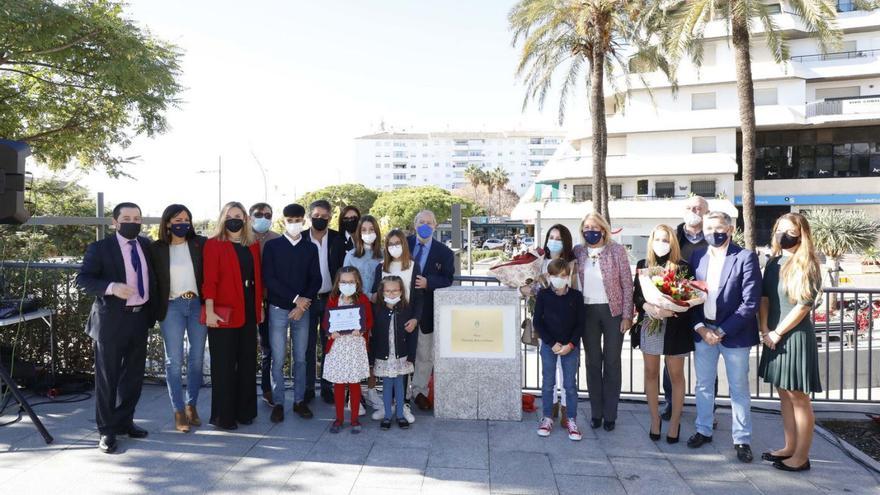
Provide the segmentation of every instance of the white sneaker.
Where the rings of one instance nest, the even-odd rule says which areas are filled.
[[[543,417],[541,421],[537,430],[537,434],[542,437],[548,437],[553,429],[553,422],[552,418],[547,417]]]
[[[385,412],[384,409],[384,405],[379,404],[381,405],[373,411],[372,416],[371,416],[373,420],[378,421],[384,419]]]
[[[415,422],[415,418],[411,411],[410,406],[410,404],[406,403],[405,403],[403,407],[403,414],[405,419],[411,424]]]
[[[573,441],[579,441],[582,439],[582,435],[580,432],[575,420],[570,418],[567,421],[566,427],[568,431],[568,438]]]
[[[360,407],[358,415],[359,417],[367,415],[364,407]],[[347,412],[351,410],[349,401],[346,401],[346,403],[344,409]]]
[[[384,408],[383,402],[375,389],[367,388],[365,395],[366,400],[368,404],[372,409],[376,410]]]

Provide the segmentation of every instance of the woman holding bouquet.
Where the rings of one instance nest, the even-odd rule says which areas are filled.
[[[662,421],[658,408],[660,365],[660,357],[665,355],[665,364],[672,383],[672,406],[670,422],[666,438],[669,444],[677,443],[679,439],[681,414],[683,409],[685,392],[684,359],[695,347],[688,313],[675,313],[646,301],[640,281],[639,270],[646,269],[658,271],[657,277],[673,274],[678,280],[687,280],[691,275],[689,265],[681,259],[679,243],[673,229],[666,225],[657,225],[648,239],[646,259],[637,262],[637,271],[634,281],[634,301],[638,314],[638,321],[631,337],[633,347],[639,346],[643,354],[645,392],[651,416],[649,435],[654,442],[660,439]]]

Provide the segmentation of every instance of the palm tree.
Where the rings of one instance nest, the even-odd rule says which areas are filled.
[[[646,70],[662,70],[673,81],[674,75],[663,54],[662,48],[651,44],[650,36],[659,30],[664,13],[661,0],[520,0],[511,10],[508,17],[513,36],[513,44],[523,41],[517,73],[525,82],[526,92],[523,104],[524,110],[530,100],[536,99],[541,110],[554,79],[554,74],[564,66],[565,75],[561,86],[558,118],[560,125],[564,121],[566,102],[570,92],[581,83],[589,89],[589,106],[592,129],[592,151],[593,209],[608,218],[608,190],[605,167],[607,154],[607,138],[604,85],[607,81],[613,90],[616,104],[622,108],[630,82],[630,77],[622,77],[626,92],[618,87],[618,75],[627,76],[634,71],[640,76]]]
[[[485,180],[485,173],[480,167],[474,164],[469,164],[464,172],[464,176],[470,183],[474,190],[474,201],[477,201],[478,190],[479,186],[483,184]]]
[[[671,29],[663,33],[667,50],[671,57],[678,58],[688,51],[694,63],[699,66],[702,60],[702,42],[707,25],[714,20],[721,20],[729,24],[728,35],[731,39],[734,53],[742,142],[741,160],[742,166],[742,196],[745,246],[754,250],[756,242],[756,219],[754,189],[756,123],[755,116],[750,44],[754,38],[762,38],[776,63],[782,64],[790,60],[787,40],[778,27],[766,4],[759,0],[677,0],[671,8],[675,19]],[[802,26],[817,36],[822,52],[827,51],[827,47],[840,41],[840,32],[833,26],[836,15],[835,2],[827,0],[788,0],[789,13],[795,16]]]
[[[497,166],[487,173],[489,182],[491,182],[494,190],[498,193],[496,200],[496,212],[500,207],[501,195],[509,182],[509,176],[507,171],[502,166]]]
[[[847,210],[825,209],[811,210],[807,215],[811,228],[816,249],[826,256],[829,274],[832,287],[837,287],[839,282],[840,260],[843,255],[850,253],[862,253],[875,245],[880,228],[879,224],[861,212]]]

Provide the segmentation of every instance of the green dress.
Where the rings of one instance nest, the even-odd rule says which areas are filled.
[[[809,314],[793,328],[784,334],[774,350],[763,345],[758,372],[765,382],[781,389],[799,391],[808,394],[822,392],[819,372],[818,351],[815,333]],[[786,262],[785,258],[777,257],[770,260],[766,265],[763,278],[763,296],[769,299],[768,322],[769,330],[775,329],[779,322],[794,308],[799,305],[812,305],[817,293],[808,301],[790,302],[780,279],[780,265]]]

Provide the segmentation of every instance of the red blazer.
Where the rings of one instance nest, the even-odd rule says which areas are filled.
[[[204,276],[202,288],[202,295],[204,299],[212,299],[215,306],[227,306],[231,308],[230,322],[220,323],[220,328],[237,328],[245,325],[245,311],[243,287],[238,259],[232,242],[211,238],[205,242],[203,253],[203,260]],[[261,276],[260,245],[257,241],[249,246],[254,262],[256,323],[262,322],[262,300],[263,290]]]
[[[366,345],[369,339],[369,335],[373,326],[372,305],[369,299],[366,295],[362,294],[358,298],[357,303],[361,308],[361,331]],[[330,297],[326,303],[325,310],[321,325],[322,331],[326,332],[329,327],[329,310],[339,306],[339,297]],[[334,339],[328,339],[325,350],[325,354],[330,352]]]

